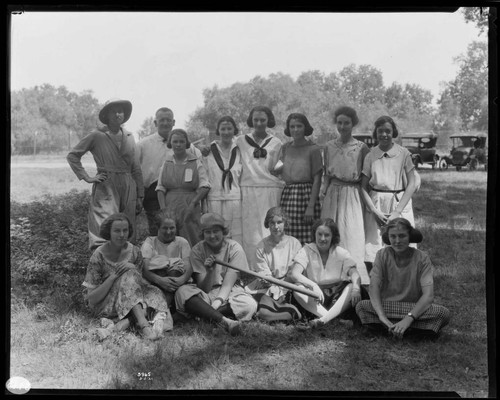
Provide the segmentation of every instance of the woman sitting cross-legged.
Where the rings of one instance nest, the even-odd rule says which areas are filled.
[[[193,315],[209,321],[221,324],[232,335],[240,333],[240,321],[246,321],[251,320],[257,309],[257,303],[250,294],[245,291],[239,280],[239,272],[215,262],[217,260],[237,266],[241,268],[248,269],[247,259],[241,245],[235,241],[226,237],[229,232],[225,221],[220,215],[213,213],[202,214],[200,221],[202,233],[202,241],[198,242],[192,249],[190,259],[192,270],[192,277],[195,283],[181,286],[175,293],[175,300],[177,311],[182,315]]]
[[[177,224],[175,215],[163,211],[159,211],[152,219],[157,230],[157,236],[153,236],[147,237],[141,247],[141,252],[144,258],[145,267],[143,273],[145,278],[154,285],[160,288],[163,292],[171,309],[175,308],[174,301],[174,294],[176,290],[190,279],[192,272],[189,259],[191,251],[189,243],[185,238],[176,235],[177,231]],[[174,321],[165,321],[172,325]]]
[[[450,313],[448,309],[442,306],[433,304],[434,293],[433,276],[433,267],[429,257],[426,253],[410,246],[410,243],[421,243],[422,235],[420,231],[414,228],[408,220],[403,218],[393,218],[383,229],[382,240],[387,246],[377,252],[371,273],[370,292],[370,300],[362,300],[356,307],[356,311],[363,325],[374,330],[382,330],[391,334],[398,338],[414,333],[431,337],[436,337],[440,329],[448,323],[450,318]]]
[[[168,304],[161,290],[147,282],[142,275],[144,264],[140,249],[127,241],[132,235],[132,225],[126,214],[118,213],[110,216],[103,221],[100,228],[100,236],[108,241],[95,250],[90,259],[83,284],[87,289],[86,299],[90,307],[97,316],[104,317],[101,321],[105,326],[97,331],[101,340],[114,330],[118,331],[127,329],[131,322],[135,322],[144,338],[152,340],[158,339],[163,333],[163,324],[155,324],[170,316]],[[153,328],[148,321],[148,315],[153,323]]]
[[[281,207],[272,207],[268,211],[264,220],[264,226],[270,230],[270,235],[265,237],[257,246],[255,262],[251,269],[263,275],[288,281],[287,273],[295,255],[302,248],[299,240],[284,233],[290,220]],[[300,312],[294,305],[290,304],[291,292],[287,289],[262,279],[257,278],[247,285],[246,290],[252,294],[259,304],[256,316],[265,321],[282,321],[299,320],[303,317]]]
[[[310,321],[309,325],[314,328],[325,324],[357,304],[361,300],[360,277],[356,268],[356,262],[347,251],[339,246],[340,236],[337,226],[331,218],[325,218],[315,222],[312,227],[312,235],[316,242],[306,244],[296,255],[288,274],[292,282],[301,284],[318,294],[319,299],[315,299],[306,295],[296,292],[292,294],[301,307],[318,317]]]

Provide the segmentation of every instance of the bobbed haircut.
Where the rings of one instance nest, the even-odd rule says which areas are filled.
[[[404,218],[400,217],[399,218],[395,218],[387,223],[382,229],[382,240],[386,245],[390,245],[389,234],[390,229],[400,226],[407,230],[409,237],[409,243],[418,243],[422,242],[423,238],[422,233],[418,229],[414,228],[408,220]]]
[[[182,129],[173,129],[170,133],[169,138],[168,136],[167,146],[170,150],[172,147],[171,142],[173,134],[178,134],[183,135],[186,141],[186,149],[189,149],[191,144],[190,142],[186,131]]]
[[[232,124],[234,128],[234,136],[238,135],[239,131],[239,130],[234,120],[231,116],[223,116],[217,121],[217,125],[215,133],[218,136],[220,136],[220,134],[219,130],[220,126],[223,122],[228,122]]]
[[[301,122],[305,127],[305,136],[310,136],[313,132],[313,128],[310,124],[307,118],[304,114],[300,113],[291,113],[287,118],[286,122],[286,126],[284,130],[284,134],[289,137],[291,136],[289,125],[292,119],[295,119]]]
[[[323,218],[322,219],[316,220],[313,224],[311,230],[311,234],[314,242],[316,239],[316,231],[320,226],[324,226],[329,228],[332,234],[332,238],[330,247],[337,246],[340,242],[340,233],[337,225],[332,218]]]
[[[253,113],[257,111],[264,112],[266,113],[268,119],[267,126],[267,127],[272,128],[276,126],[275,118],[270,108],[269,108],[265,106],[257,106],[253,108],[252,108],[247,119],[247,125],[252,128],[253,126]]]
[[[334,121],[336,124],[337,117],[341,115],[344,115],[350,118],[353,126],[356,126],[359,122],[359,118],[358,118],[356,110],[354,108],[347,106],[341,106],[336,109],[334,113]]]
[[[377,137],[377,128],[381,126],[386,123],[390,123],[392,127],[393,131],[393,135],[392,133],[393,138],[396,138],[399,134],[397,127],[394,121],[391,117],[387,116],[381,116],[375,121],[374,125],[374,129],[372,135],[375,140]]]
[[[159,229],[163,223],[164,221],[168,219],[173,221],[176,226],[176,229],[179,224],[178,218],[174,213],[166,211],[160,211],[154,215],[153,222],[154,222],[154,226]]]
[[[268,229],[271,221],[275,216],[281,217],[283,219],[285,228],[287,228],[289,224],[289,218],[285,211],[284,211],[282,207],[278,206],[269,209],[266,214],[264,221],[264,227]]]
[[[111,234],[110,236],[112,225],[115,221],[126,221],[128,224],[128,240],[133,234],[133,226],[129,218],[123,213],[115,213],[105,219],[100,226],[99,233],[102,238],[106,240],[111,240]]]

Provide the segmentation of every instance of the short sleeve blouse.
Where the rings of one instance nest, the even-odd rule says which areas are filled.
[[[422,295],[422,287],[433,285],[433,267],[429,257],[426,252],[410,247],[410,251],[413,253],[409,264],[402,268],[398,267],[395,258],[395,253],[391,246],[387,246],[378,251],[375,258],[370,276],[371,280],[369,285],[379,285],[382,300],[408,302],[417,302]]]
[[[298,146],[291,144],[294,142],[288,142],[282,146],[280,158],[283,163],[282,177],[286,184],[301,183],[308,183],[313,181],[315,175],[322,170],[322,159],[320,147],[313,142],[307,141],[305,144]]]
[[[405,186],[406,174],[414,169],[414,165],[411,157],[411,153],[405,148],[394,143],[392,148],[388,151],[384,152],[377,146],[372,149],[365,158],[362,174],[369,178],[369,183],[371,187],[381,190],[404,190]]]
[[[348,273],[351,268],[355,268],[356,264],[347,250],[339,246],[330,249],[326,265],[323,264],[319,251],[315,243],[309,243],[304,245],[294,258],[294,262],[300,265],[304,270],[304,275],[309,279],[315,282],[319,285],[327,285],[349,280]]]
[[[337,139],[327,142],[325,149],[325,172],[327,176],[338,179],[345,182],[359,182],[361,178],[361,174],[363,166],[364,159],[369,152],[369,149],[366,144],[353,138],[352,140],[345,144]]]

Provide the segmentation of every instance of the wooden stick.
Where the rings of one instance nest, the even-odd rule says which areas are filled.
[[[215,260],[215,263],[231,268],[236,270],[256,277],[267,281],[279,286],[307,295],[314,298],[319,299],[319,295],[312,291],[301,286],[295,285],[291,283],[269,276],[260,274],[256,272],[249,270],[244,269],[219,260]]]

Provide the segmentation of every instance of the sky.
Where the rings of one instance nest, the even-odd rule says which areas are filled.
[[[221,12],[50,12],[44,11],[11,15],[11,54],[10,89],[17,90],[47,83],[78,93],[88,90],[102,103],[111,98],[129,99],[133,105],[132,116],[125,126],[134,133],[160,107],[169,107],[174,111],[177,128],[184,128],[189,117],[203,102],[202,90],[213,86],[226,87],[238,82],[247,82],[258,75],[265,77],[280,72],[296,78],[304,71],[318,70],[326,74],[337,72],[350,64],[360,65],[367,64],[381,70],[386,87],[394,82],[416,84],[431,91],[436,101],[444,82],[454,79],[458,68],[453,59],[467,51],[467,47],[473,40],[485,40],[474,25],[465,23],[461,12],[405,13],[284,13],[250,12],[233,13]]]

